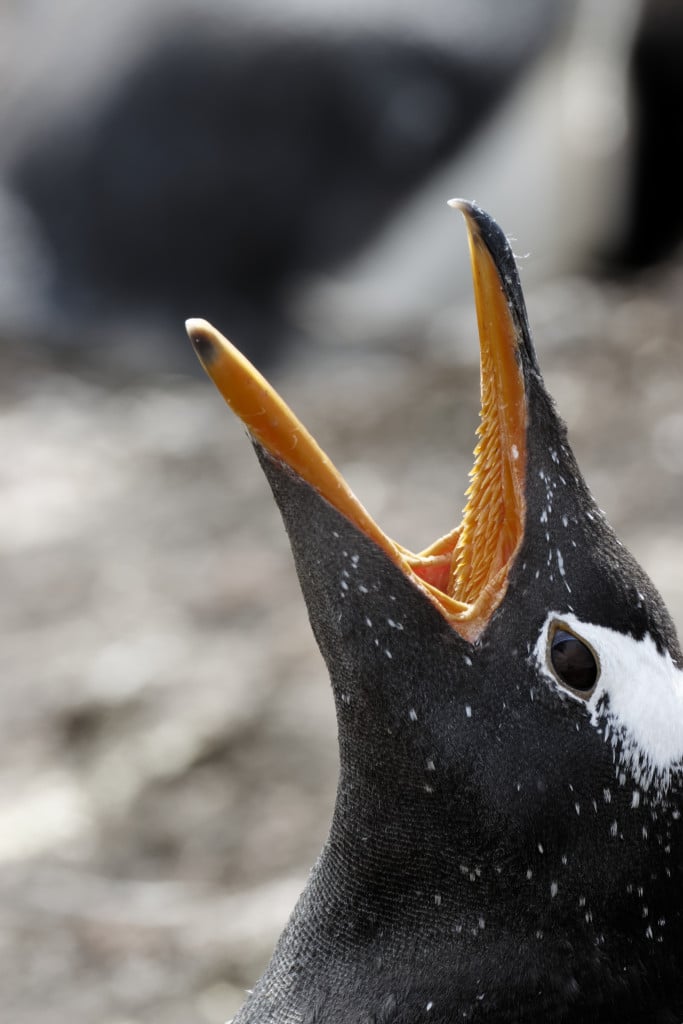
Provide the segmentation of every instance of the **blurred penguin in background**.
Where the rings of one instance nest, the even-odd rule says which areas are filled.
[[[57,13],[4,12],[9,81],[0,113],[5,145],[0,171],[0,215],[4,236],[0,322],[2,332],[74,347],[107,339],[121,358],[139,362],[153,346],[171,344],[177,322],[195,308],[229,325],[258,364],[265,365],[296,339],[377,342],[412,330],[467,272],[446,256],[451,234],[441,214],[442,198],[454,191],[484,198],[505,223],[522,204],[531,252],[543,250],[542,274],[585,266],[599,253],[633,266],[667,254],[680,238],[680,199],[673,185],[671,110],[681,90],[678,54],[683,30],[677,5],[660,0],[578,0],[560,5],[548,0],[430,2],[400,13],[383,0],[321,9],[315,3],[274,8],[241,3],[220,12],[214,5],[124,5],[114,13],[75,1]],[[647,197],[662,186],[671,208],[665,223],[643,214]],[[126,326],[136,316],[136,348],[126,348]],[[529,260],[526,279],[542,270]]]

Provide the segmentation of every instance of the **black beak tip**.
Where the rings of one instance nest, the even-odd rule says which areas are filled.
[[[460,210],[466,220],[486,244],[494,259],[499,264],[514,260],[509,243],[503,231],[494,219],[474,201],[458,198],[448,200],[448,205],[452,208]]]
[[[214,360],[218,353],[212,335],[210,328],[207,322],[198,318],[189,318],[185,324],[186,330],[198,357],[204,366],[210,365]]]
[[[507,237],[496,221],[485,211],[474,202],[466,199],[456,198],[448,201],[448,205],[462,213],[466,221],[471,240],[486,247],[494,263],[499,280],[515,318],[520,335],[520,347],[527,369],[532,368],[540,374],[531,337],[524,298],[515,257]]]

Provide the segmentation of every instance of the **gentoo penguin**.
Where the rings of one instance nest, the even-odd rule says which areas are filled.
[[[330,835],[261,979],[238,1014],[234,1024],[455,1024],[460,1021],[674,1024],[683,1020],[683,773],[683,670],[674,625],[653,584],[615,536],[586,487],[538,368],[514,257],[498,224],[474,204],[456,199],[468,228],[481,347],[482,424],[461,526],[416,555],[384,535],[298,420],[256,370],[208,322],[191,319],[187,327],[202,364],[249,432],[284,519],[314,633],[330,673],[338,721],[340,776]]]

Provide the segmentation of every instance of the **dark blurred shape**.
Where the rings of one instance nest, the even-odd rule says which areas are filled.
[[[647,0],[632,54],[632,79],[634,96],[636,145],[633,159],[631,213],[618,259],[627,266],[640,267],[666,257],[678,246],[683,238],[683,193],[681,189],[680,155],[683,148],[683,122],[680,117],[683,106],[683,5],[680,0]]]
[[[227,324],[256,361],[262,363],[287,333],[282,308],[284,291],[300,274],[337,264],[363,244],[428,172],[466,141],[549,33],[553,19],[547,16],[527,31],[527,38],[498,48],[494,57],[450,39],[449,45],[355,32],[343,35],[227,34],[224,25],[182,23],[168,29],[100,101],[88,101],[55,121],[48,134],[36,137],[12,163],[11,184],[35,214],[54,263],[53,303],[65,317],[92,321],[125,308],[145,311],[151,319],[177,323],[188,315],[201,315]]]

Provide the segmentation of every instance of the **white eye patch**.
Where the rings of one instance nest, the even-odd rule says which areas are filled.
[[[660,653],[649,634],[641,640],[608,628],[580,621],[574,614],[557,611],[548,614],[534,650],[534,657],[542,674],[557,689],[586,706],[592,723],[617,750],[620,764],[644,790],[653,785],[663,791],[669,788],[672,773],[683,764],[683,672],[675,666],[668,652]],[[587,700],[561,688],[549,663],[549,634],[556,622],[564,623],[580,638],[588,643],[599,659],[600,671],[595,689]]]

